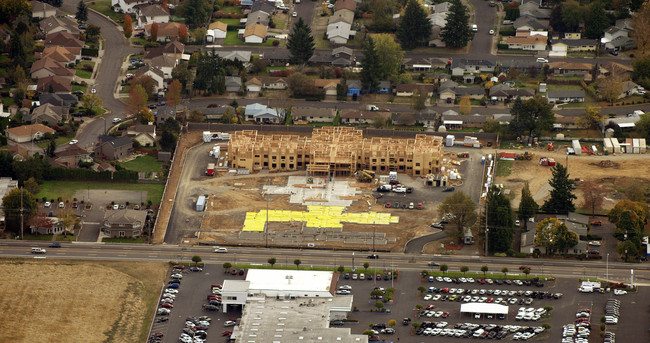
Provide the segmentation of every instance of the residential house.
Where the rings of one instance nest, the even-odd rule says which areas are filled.
[[[455,94],[455,98],[459,98],[466,95],[471,99],[474,100],[481,100],[485,95],[485,90],[481,87],[469,87],[459,86],[461,87],[452,88]]]
[[[516,30],[539,31],[548,29],[548,21],[539,20],[535,18],[528,16],[521,16],[514,21],[513,25]]]
[[[4,46],[9,46],[9,44],[11,37],[11,32],[8,28],[4,27],[0,28],[0,41],[4,43],[6,45]]]
[[[84,47],[84,42],[79,39],[74,35],[68,32],[62,31],[57,32],[48,34],[44,40],[44,44],[46,47],[51,46],[58,46],[68,48],[76,48],[80,49]]]
[[[212,43],[217,39],[225,39],[226,37],[228,24],[218,21],[217,21],[210,24],[206,34],[206,40],[208,43]]]
[[[507,73],[511,70],[516,70],[527,73],[534,69],[538,72],[542,72],[542,65],[534,61],[514,59],[504,60],[498,62],[500,67],[501,72]]]
[[[594,65],[590,63],[585,63],[563,62],[554,62],[550,64],[550,69],[554,76],[555,75],[572,76],[589,74],[594,70]]]
[[[490,100],[494,102],[497,101],[508,101],[513,100],[518,98],[524,101],[533,98],[535,95],[535,91],[528,89],[512,88],[506,85],[496,85],[491,87],[489,91]]]
[[[172,41],[180,39],[178,35],[180,29],[183,24],[176,22],[169,22],[165,23],[158,23],[158,28],[157,41],[159,42]],[[144,26],[145,30],[145,36],[150,38],[151,34],[151,29],[154,24],[149,24]]]
[[[326,34],[328,39],[331,44],[340,45],[346,44],[349,39],[353,39],[356,34],[356,31],[351,30],[351,24],[343,22],[339,22],[331,24],[327,25],[327,30]]]
[[[395,112],[391,113],[391,120],[393,124],[406,126],[421,125],[426,128],[434,128],[438,121],[439,115],[435,111],[427,110],[422,112],[417,113],[407,112],[397,113]]]
[[[318,122],[319,123],[331,123],[336,116],[336,110],[332,108],[322,108],[302,106],[294,106],[291,111],[291,115],[294,121],[299,120],[306,121],[310,123]]]
[[[280,65],[284,66],[291,61],[291,57],[290,53],[288,49],[273,49],[264,52],[263,56],[266,61],[271,65]]]
[[[200,110],[204,117],[206,122],[212,123],[216,122],[220,122],[222,117],[224,113],[229,112],[232,116],[237,112],[233,107],[228,105],[223,106],[213,107],[204,108]]]
[[[238,51],[215,51],[216,55],[220,56],[223,59],[234,61],[239,61],[243,63],[246,63],[251,61],[252,56],[250,51],[242,51],[236,50]]]
[[[563,33],[563,38],[566,39],[580,39],[582,38],[582,34],[579,32],[567,32]]]
[[[36,18],[43,19],[48,17],[52,17],[56,16],[56,7],[49,4],[38,1],[30,1],[32,9],[32,18]]]
[[[67,77],[58,76],[50,76],[39,79],[37,84],[36,91],[43,93],[49,92],[52,93],[70,93],[72,89],[71,84],[71,78]]]
[[[349,125],[362,124],[373,124],[374,118],[379,117],[390,119],[391,115],[389,111],[365,111],[357,109],[341,109],[340,111],[341,123]]]
[[[156,110],[154,110],[154,116],[156,125],[160,125],[164,123],[168,118],[175,118],[176,116],[176,111],[175,107],[171,106],[161,106],[156,108]]]
[[[53,125],[65,121],[69,120],[68,112],[70,107],[61,106],[57,106],[47,103],[49,104],[44,104],[34,109],[30,115],[22,117],[24,121],[29,121],[32,123],[43,123],[47,125]]]
[[[502,39],[502,44],[507,44],[509,49],[515,49],[537,51],[542,51],[546,50],[547,44],[547,37],[540,35],[534,35],[526,37],[507,36]]]
[[[262,83],[258,78],[254,77],[251,79],[246,81],[246,92],[253,93],[260,92],[262,89]]]
[[[438,84],[446,81],[450,78],[449,74],[440,72],[435,72],[437,73],[432,73],[424,75],[423,78],[423,82],[425,83]]]
[[[136,14],[138,26],[142,27],[155,23],[168,23],[170,20],[170,15],[162,6],[158,5],[148,5],[146,6],[137,7]]]
[[[136,13],[135,6],[141,6],[150,2],[147,0],[112,0],[111,3],[112,7],[114,7],[114,11],[120,13]]]
[[[266,40],[267,32],[267,26],[260,24],[253,24],[246,27],[243,31],[242,37],[245,43],[250,44],[257,44],[262,43]]]
[[[29,225],[30,232],[31,234],[48,235],[55,235],[62,234],[65,230],[65,228],[57,217],[46,217],[42,214],[38,214],[36,218],[33,219]]]
[[[153,58],[149,64],[152,68],[160,69],[163,73],[164,79],[172,79],[172,72],[173,68],[177,65],[177,60],[167,55],[162,55]]]
[[[185,48],[184,44],[178,41],[172,41],[163,46],[162,50],[162,54],[175,59],[177,63],[184,59],[183,55],[185,50]],[[151,56],[151,60],[152,59],[156,56]]]
[[[142,133],[146,133],[150,135],[151,137],[155,138],[156,136],[156,126],[154,125],[142,124],[135,124],[137,125],[130,126],[127,128],[126,133],[127,135],[132,136]]]
[[[341,80],[335,79],[313,79],[314,86],[318,88],[319,92],[321,92],[325,94],[325,96],[337,96],[337,86],[340,84]]]
[[[452,61],[443,58],[427,57],[407,57],[405,56],[402,60],[402,68],[416,72],[428,72],[434,69],[442,69],[447,67],[447,63]]]
[[[114,238],[131,238],[140,237],[146,225],[147,212],[143,210],[122,209],[120,210],[111,210],[105,212],[101,230],[104,234]]]
[[[508,113],[502,113],[500,114],[494,114],[492,115],[493,119],[497,121],[500,125],[509,125],[510,123],[510,121],[512,121],[514,117],[512,114]]]
[[[351,49],[347,47],[341,46],[343,47],[338,47],[333,49],[330,55],[334,58],[343,58],[352,61],[354,58],[354,51]]]
[[[46,46],[42,52],[35,53],[35,58],[38,59],[50,58],[67,66],[73,64],[77,63],[81,58],[81,48],[66,47],[56,46]]]
[[[645,94],[645,88],[632,81],[624,81],[622,84],[622,88],[621,93],[618,97],[619,99],[634,95],[641,94]]]
[[[436,4],[431,6],[433,12],[436,13],[447,13],[450,11],[451,7],[452,4],[449,2],[441,2],[443,3]]]
[[[102,135],[99,139],[99,145],[97,151],[98,154],[108,160],[120,160],[128,157],[131,153],[133,146],[131,139],[127,136],[115,137],[106,135]]]
[[[242,88],[242,82],[241,77],[237,76],[226,76],[225,78],[225,82],[226,92],[237,92],[241,90]]]
[[[58,106],[62,106],[71,107],[76,105],[79,101],[76,95],[72,94],[61,93],[57,94],[51,93],[42,93],[39,97],[39,102],[41,106],[46,104],[50,104]]]
[[[452,71],[452,75],[457,76],[461,76],[465,73],[473,73],[490,72],[494,72],[495,65],[493,62],[485,60],[456,59],[452,61],[451,67]]]
[[[260,81],[262,89],[281,90],[287,89],[288,85],[285,79],[280,77],[274,77],[258,76],[253,79],[257,79]]]
[[[455,129],[472,128],[482,128],[487,120],[487,116],[477,114],[473,115],[446,114],[445,114],[442,115],[443,124],[447,130]]]
[[[347,80],[346,83],[348,90],[346,95],[349,96],[358,96],[361,94],[362,84],[360,80]]]
[[[538,19],[546,20],[550,19],[551,11],[552,10],[548,9],[540,8],[537,2],[532,1],[521,4],[519,7],[520,16],[526,16]]]
[[[396,112],[392,112],[391,115],[391,121],[394,125],[407,126],[412,126],[416,124],[416,114],[411,112],[404,112],[400,113]]]
[[[582,89],[578,91],[551,91],[547,92],[547,98],[550,103],[557,103],[584,102],[585,98],[585,93]]]
[[[74,73],[71,69],[67,69],[63,64],[54,60],[50,58],[43,58],[45,59],[36,60],[32,65],[30,70],[30,74],[31,78],[36,79],[52,76],[72,77]]]
[[[633,68],[630,66],[615,62],[606,62],[598,65],[598,71],[599,77],[608,77],[612,76],[619,77],[625,79],[630,79],[633,74]]]
[[[79,37],[80,33],[77,22],[73,19],[66,16],[59,17],[55,16],[47,17],[39,22],[39,26],[42,32],[47,35],[50,34],[64,31],[69,33],[76,37]]]
[[[137,69],[134,73],[136,76],[147,75],[153,79],[155,83],[155,91],[160,92],[165,86],[165,77],[164,73],[160,68],[154,67],[150,65],[146,65]]]
[[[353,0],[339,0],[335,2],[334,6],[334,10],[335,12],[342,11],[348,11],[353,14],[356,8],[357,4],[357,2]]]
[[[560,39],[562,40],[557,40],[551,43],[551,45],[555,51],[579,52],[583,52],[596,51],[598,44],[598,40],[584,39]]]
[[[263,11],[254,11],[256,12],[252,12],[247,16],[246,23],[246,27],[253,25],[261,25],[265,27],[268,27],[270,19],[270,14]]]
[[[420,83],[414,84],[400,84],[395,87],[395,95],[401,97],[409,97],[415,95],[416,91],[425,92],[427,97],[432,97],[434,90],[434,85],[430,84]]]
[[[275,11],[275,5],[273,2],[266,0],[256,0],[251,7],[250,12],[251,13],[259,12],[263,12],[269,15],[273,14]]]
[[[314,51],[314,53],[310,58],[308,61],[309,66],[310,65],[324,65],[328,66],[332,64],[333,60],[332,53],[327,51]]]
[[[354,18],[354,14],[353,12],[345,11],[336,11],[328,20],[328,26],[334,24],[342,22],[348,24],[352,25]]]
[[[55,156],[53,160],[56,164],[70,168],[78,167],[79,162],[91,162],[92,158],[87,150],[83,149],[77,144],[69,144],[55,154]]]
[[[444,12],[440,13],[433,13],[428,16],[428,18],[432,26],[432,28],[443,28],[446,26],[448,13],[447,12]]]
[[[270,124],[277,124],[284,120],[284,111],[274,109],[258,103],[246,105],[244,116],[247,121],[253,121],[257,123]]]
[[[377,92],[377,93],[382,94],[390,94],[391,92],[391,82],[389,81],[380,81],[379,84],[379,88]]]
[[[42,124],[33,124],[29,125],[24,125],[16,127],[6,129],[6,135],[9,140],[16,143],[24,143],[29,142],[33,140],[39,140],[43,138],[47,134],[54,134],[56,131],[51,128],[46,126]]]

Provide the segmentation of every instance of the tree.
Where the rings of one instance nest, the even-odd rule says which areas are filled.
[[[226,65],[223,59],[213,51],[209,52],[204,52],[199,54],[197,60],[196,75],[193,83],[194,89],[206,91],[207,95],[216,94],[223,94],[225,91],[225,85]]]
[[[612,223],[616,225],[616,235],[619,237],[623,237],[623,235],[634,236],[640,235],[643,231],[645,221],[649,218],[649,213],[648,207],[644,202],[640,202],[628,200],[621,200],[608,212],[608,220]]]
[[[5,195],[2,199],[2,205],[4,210],[5,216],[6,229],[15,233],[19,233],[21,225],[21,206],[23,209],[22,213],[24,222],[26,223],[38,213],[38,205],[33,195],[28,191],[24,189],[14,188]]]
[[[144,90],[146,95],[145,102],[149,99],[153,99],[156,91],[156,83],[150,75],[143,74],[135,78],[130,81],[130,87],[134,87],[139,84]]]
[[[383,297],[384,293],[382,290],[378,289],[373,289],[370,294],[371,298],[374,299],[380,299]]]
[[[29,179],[25,181],[23,185],[24,189],[28,191],[32,194],[35,195],[39,193],[41,188],[37,181],[32,177],[29,178]]]
[[[525,268],[521,271],[526,275],[526,280],[528,276],[529,275],[531,270],[529,269],[531,268]]]
[[[151,42],[155,42],[158,40],[159,24],[154,22],[151,27],[150,34],[150,40]]]
[[[178,36],[180,41],[184,43],[186,43],[188,39],[189,35],[188,29],[186,25],[182,24],[181,24],[178,29]]]
[[[460,114],[465,115],[469,115],[469,114],[471,110],[471,103],[469,97],[469,95],[462,95],[459,104],[459,108]]]
[[[510,200],[505,196],[501,190],[493,186],[488,192],[487,205],[487,226],[489,230],[488,235],[488,251],[493,253],[496,252],[505,252],[512,248],[513,226],[513,218]]]
[[[382,301],[378,301],[375,303],[375,307],[379,310],[380,310],[381,312],[384,307],[384,303]]]
[[[506,14],[505,19],[507,20],[514,21],[518,18],[520,17],[520,13],[519,4],[518,2],[510,2],[505,8],[505,12]]]
[[[387,322],[388,326],[392,327],[396,326],[397,322],[396,324],[396,320],[392,319]]]
[[[444,264],[441,264],[439,268],[440,270],[443,274],[443,276],[448,269],[448,265]]]
[[[167,94],[166,92],[167,104],[169,106],[174,107],[179,104],[181,98],[181,94],[183,86],[182,85],[179,80],[175,79],[169,84]]]
[[[89,115],[94,115],[95,113],[95,109],[101,108],[103,106],[103,102],[101,98],[95,93],[96,94],[89,93],[91,94],[86,94],[82,96],[81,101],[82,107],[87,111],[85,112]]]
[[[53,138],[51,139],[50,139],[45,153],[46,153],[47,156],[51,158],[55,156],[56,144],[55,139]],[[33,194],[35,194],[34,192]]]
[[[310,26],[309,27],[303,20],[301,16],[294,25],[293,31],[289,35],[286,45],[291,54],[291,61],[295,64],[306,64],[311,57],[314,55],[315,45]]]
[[[603,36],[604,31],[610,26],[610,21],[600,1],[597,1],[592,3],[589,10],[589,14],[586,20],[585,25],[585,31],[587,38],[594,39],[598,39]]]
[[[547,253],[558,251],[563,252],[567,249],[574,246],[578,243],[578,237],[575,232],[569,231],[565,223],[554,218],[548,218],[543,220],[537,225],[535,243],[536,245],[545,247]]]
[[[155,121],[155,118],[153,113],[151,109],[147,108],[143,108],[137,113],[137,117],[140,123],[146,125],[150,123]]]
[[[503,267],[501,270],[501,271],[504,275],[504,279],[506,276],[509,271],[510,270],[506,267]]]
[[[378,76],[380,80],[386,80],[398,74],[401,66],[403,64],[402,60],[404,53],[399,44],[395,42],[391,35],[387,34],[379,34],[371,36],[372,41],[373,40],[377,58],[377,63],[380,74]]]
[[[638,255],[639,251],[639,247],[637,244],[630,240],[624,240],[626,241],[619,242],[616,247],[615,249],[617,253],[623,257],[625,262],[627,262],[629,256],[634,256]]]
[[[168,131],[172,133],[176,134],[180,133],[180,125],[176,119],[171,117],[170,117],[165,120],[165,122],[161,125],[160,129],[163,131]]]
[[[431,34],[432,26],[425,10],[419,2],[415,0],[409,0],[407,4],[396,34],[401,44],[404,49],[413,49],[419,44],[429,39]]]
[[[123,31],[126,38],[130,38],[132,36],[133,30],[132,18],[131,17],[129,14],[125,14],[124,16]]]
[[[372,118],[372,124],[374,128],[387,128],[390,123],[390,119],[386,117],[379,115],[377,115]]]
[[[468,270],[469,272],[469,267],[467,266],[461,266],[460,269],[460,273],[461,271],[464,275]]]
[[[25,0],[4,0],[0,2],[0,23],[6,23],[10,24],[15,21],[17,17],[24,16],[31,16],[32,9],[29,2]]]
[[[442,29],[441,34],[442,39],[448,47],[455,48],[463,48],[473,39],[474,35],[469,25],[469,15],[465,6],[458,0],[453,0],[446,19],[447,21],[445,28]]]
[[[199,110],[192,110],[188,119],[189,122],[202,122],[204,118],[202,112]]]
[[[454,234],[458,240],[462,239],[464,232],[464,228],[471,226],[475,222],[477,217],[476,210],[476,205],[470,197],[459,191],[454,193],[446,198],[439,206],[439,213],[447,214],[446,213],[452,214],[450,222],[454,224],[457,230]]]
[[[184,2],[181,8],[182,15],[185,19],[185,23],[192,28],[207,26],[210,15],[212,8],[207,0],[189,0]]]
[[[584,8],[581,7],[579,3],[573,0],[570,0],[562,4],[562,9],[561,16],[565,29],[569,32],[576,32],[582,21],[585,16]]]
[[[177,139],[175,135],[172,133],[168,131],[163,131],[161,137],[159,144],[160,144],[162,150],[165,151],[171,151],[175,148]]]
[[[362,68],[360,77],[361,79],[362,87],[368,91],[369,94],[377,91],[379,87],[379,81],[380,67],[376,49],[375,50],[374,40],[370,38],[366,38],[363,42],[363,51],[364,57],[360,64]]]
[[[175,66],[172,70],[172,78],[178,80],[183,85],[183,90],[187,89],[187,85],[192,83],[193,76],[191,71],[189,70],[187,62],[181,62]]]
[[[573,181],[569,179],[569,175],[566,168],[561,163],[557,163],[552,169],[552,177],[549,181],[549,183],[552,188],[550,195],[551,197],[543,204],[542,209],[544,212],[551,213],[557,213],[566,214],[575,210],[573,200],[577,198],[573,193],[575,186]]]
[[[481,268],[481,270],[484,274],[484,278],[485,277],[487,272],[489,269],[487,265],[483,265]]]
[[[514,117],[510,124],[512,131],[518,136],[526,133],[530,138],[537,137],[544,131],[547,131],[552,129],[554,121],[554,116],[552,112],[552,105],[544,98],[537,96],[524,102],[517,98],[514,103],[511,109],[511,113]]]
[[[608,101],[613,106],[614,101],[618,100],[623,90],[623,81],[616,77],[607,77],[609,78],[602,79],[599,84],[599,93],[601,97],[604,101]]]
[[[48,229],[52,229],[54,225],[54,223],[52,219],[42,214],[38,214],[33,217],[26,223],[31,227],[33,227],[37,229],[41,228]]]
[[[24,67],[26,62],[26,53],[24,44],[20,35],[14,30],[11,34],[9,52],[9,56],[13,60],[13,65],[17,66]]]
[[[236,118],[234,115],[233,111],[229,109],[226,109],[223,113],[221,118],[220,121],[225,124],[232,124]]]
[[[521,198],[518,210],[519,217],[525,221],[533,217],[537,212],[539,206],[536,202],[532,196],[529,185],[527,181],[521,191]]]
[[[142,86],[138,84],[131,88],[129,94],[128,105],[129,113],[136,114],[143,108],[147,101],[147,96],[146,92]]]
[[[86,33],[86,40],[94,42],[97,42],[101,33],[101,28],[98,26],[91,24],[87,26]]]
[[[222,265],[225,271],[225,272],[229,272],[232,267],[232,264],[228,262],[224,262],[226,263],[222,263],[224,264]]]
[[[202,261],[202,258],[200,256],[196,255],[195,254],[192,258],[192,260],[195,264],[196,265]]]
[[[650,114],[645,114],[640,116],[639,120],[635,123],[635,126],[637,134],[641,137],[647,138],[646,139],[646,140],[650,139]]]
[[[582,115],[576,120],[576,124],[581,127],[588,129],[598,129],[602,122],[605,117],[602,115],[599,107],[590,106],[585,109]]]
[[[11,163],[14,176],[18,180],[20,185],[27,180],[32,177],[38,182],[41,183],[43,180],[43,173],[46,167],[49,167],[47,160],[43,159],[40,155],[36,154],[34,156],[26,158],[22,160],[15,160]]]
[[[632,34],[636,42],[638,55],[643,56],[650,54],[650,35],[646,34],[650,31],[650,5],[647,1],[634,16],[633,19],[633,24],[634,30]]]
[[[271,265],[272,268],[276,263],[277,262],[276,258],[270,258],[266,261]]]
[[[606,194],[598,182],[592,180],[588,180],[583,183],[581,188],[583,195],[583,207],[591,210],[593,216],[597,210],[600,210],[605,196]]]
[[[293,263],[297,266],[297,269],[299,269],[299,265],[302,263],[300,259],[295,259]]]
[[[297,72],[292,74],[286,78],[287,82],[288,88],[293,96],[297,97],[305,95],[313,95],[317,90],[312,80],[302,73]]]
[[[415,90],[414,94],[411,98],[411,103],[410,107],[414,110],[418,112],[420,112],[426,109],[426,102],[429,98],[427,92],[418,88],[418,89]]]
[[[367,271],[368,267],[369,269],[370,264],[368,262],[364,262],[363,265],[365,271]]]
[[[341,265],[337,268],[337,271],[340,273],[338,274],[342,274],[345,270],[345,267]]]
[[[84,21],[84,22],[88,20],[88,9],[83,0],[80,0],[77,6],[77,10],[75,18],[79,21]]]

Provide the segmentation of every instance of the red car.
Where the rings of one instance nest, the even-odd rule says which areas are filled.
[[[391,203],[386,203],[385,206],[385,208],[391,208]]]
[[[602,225],[602,221],[598,220],[595,220],[591,222],[591,225],[594,226],[598,226]]]
[[[519,270],[523,270],[522,271],[526,269],[531,270],[531,268],[529,266],[523,265],[519,267]]]
[[[173,268],[176,269],[185,269],[185,266],[183,265],[174,265]]]
[[[417,203],[417,209],[423,209],[423,207],[422,203]]]
[[[231,275],[237,275],[237,271],[238,270],[234,269],[231,271]]]
[[[449,316],[449,312],[443,312],[442,317],[443,318],[447,318]]]
[[[221,333],[223,337],[224,336],[230,336],[232,333],[232,331],[225,331]]]
[[[161,307],[166,308],[172,308],[174,307],[173,304],[169,303],[164,303],[160,305]]]

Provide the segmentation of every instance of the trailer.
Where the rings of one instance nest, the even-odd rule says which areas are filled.
[[[639,145],[640,143],[638,138],[634,138],[633,141],[633,153],[635,154],[639,154],[640,152],[640,147]]]
[[[209,131],[203,131],[203,142],[207,143],[212,141],[212,133]]]
[[[206,175],[209,176],[214,176],[215,167],[215,163],[209,163],[206,170]]]
[[[201,197],[200,195],[196,203],[196,211],[199,212],[205,211],[206,199],[206,197],[202,195]]]
[[[614,151],[611,138],[606,137],[603,140],[604,151],[608,153],[613,153]]]
[[[575,139],[577,140],[572,140],[572,147],[576,155],[581,155],[582,151],[582,149],[580,145],[579,140]]]
[[[646,144],[646,139],[644,138],[640,138],[639,140],[640,152],[641,154],[645,154],[646,152],[647,147]]]
[[[500,160],[515,160],[516,156],[517,155],[513,152],[500,152],[499,157]]]
[[[617,138],[611,138],[612,143],[613,147],[614,153],[621,153],[621,146]]]

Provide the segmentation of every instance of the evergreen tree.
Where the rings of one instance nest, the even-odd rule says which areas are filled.
[[[488,251],[492,253],[499,252],[505,252],[512,248],[513,228],[513,222],[512,211],[510,201],[499,189],[493,186],[488,196],[487,212],[488,230],[489,228],[488,239]]]
[[[565,32],[566,30],[564,23],[562,19],[562,4],[558,4],[553,7],[553,8],[550,15],[550,20],[549,24],[552,28],[554,31],[561,32]]]
[[[510,123],[510,127],[517,136],[525,134],[531,138],[540,135],[543,130],[551,130],[555,119],[552,112],[552,105],[544,98],[538,96],[524,102],[517,98],[514,103],[511,112],[514,118]]]
[[[569,175],[566,167],[559,163],[557,163],[552,170],[552,178],[548,181],[552,189],[550,193],[551,197],[542,205],[542,211],[552,213],[557,213],[564,214],[576,210],[572,200],[577,198],[573,193],[575,186],[572,180],[569,179]]]
[[[295,23],[293,31],[289,36],[287,43],[287,49],[290,50],[292,63],[297,64],[303,64],[307,63],[314,53],[314,49],[315,45],[311,30],[311,28],[304,22],[302,18],[298,18],[300,19]]]
[[[363,43],[363,50],[364,58],[361,63],[362,68],[361,75],[361,79],[362,87],[369,92],[373,92],[377,90],[379,85],[379,64],[374,42],[372,38],[366,38]]]
[[[522,189],[521,194],[521,198],[518,210],[519,219],[520,218],[524,220],[527,220],[535,215],[539,207],[532,196],[528,183],[526,183]]]
[[[206,52],[200,54],[197,61],[196,75],[194,81],[194,89],[207,91],[210,94],[223,94],[225,91],[225,80],[226,70],[224,60],[213,52]]]
[[[432,26],[428,18],[425,10],[417,0],[409,0],[397,31],[397,36],[403,48],[408,49],[413,49],[420,43],[428,40],[431,34]]]
[[[442,39],[448,47],[455,48],[463,48],[473,39],[474,35],[469,25],[469,16],[466,7],[458,0],[453,0],[447,18],[447,24],[442,30],[441,35]]]
[[[185,20],[185,24],[192,28],[195,28],[207,25],[209,20],[212,9],[210,5],[207,0],[189,0],[185,1],[182,7],[182,13]]]
[[[79,21],[87,21],[88,19],[88,9],[83,0],[80,0],[78,3],[77,10],[75,18]]]
[[[10,45],[9,52],[9,56],[12,58],[14,66],[19,66],[23,67],[26,62],[26,54],[24,45],[21,37],[18,33],[14,31],[11,35]]]
[[[599,1],[592,3],[589,14],[586,21],[585,29],[587,38],[593,39],[597,39],[601,37],[606,29],[610,26],[609,19],[604,9]]]
[[[56,144],[54,139],[51,139],[48,145],[46,153],[48,157],[54,157],[56,148]]]

